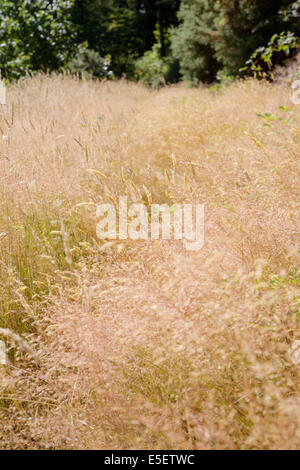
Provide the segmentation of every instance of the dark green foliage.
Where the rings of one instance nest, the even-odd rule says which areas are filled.
[[[11,78],[18,78],[26,73],[30,73],[40,70],[49,71],[56,70],[63,66],[76,50],[76,28],[71,21],[71,12],[72,2],[63,0],[48,1],[40,0],[16,0],[12,1],[0,0],[0,66],[2,75]]]
[[[154,88],[158,88],[162,85],[173,83],[179,80],[179,64],[177,60],[170,56],[161,56],[161,44],[155,43],[151,50],[146,52],[143,57],[136,62],[135,78],[144,82]]]
[[[282,0],[216,0],[184,0],[179,11],[180,26],[172,32],[172,47],[173,53],[180,61],[182,76],[193,83],[197,83],[199,80],[212,81],[217,77],[238,76],[241,68],[258,47],[261,47],[268,43],[274,34],[280,34],[286,27],[283,17],[279,14],[280,10],[289,6],[293,2]]]
[[[135,61],[147,51],[151,49],[155,42],[155,30],[158,25],[160,35],[161,55],[165,56],[167,52],[167,31],[170,26],[177,24],[176,14],[181,0],[76,0],[73,12],[73,19],[80,28],[80,42],[87,41],[89,48],[96,50],[103,57],[109,54],[111,58],[111,66],[115,76],[121,76],[125,74],[129,79],[135,75]]]
[[[130,74],[133,69],[133,64],[136,56],[133,45],[135,41],[134,15],[132,11],[122,6],[118,8],[117,3],[113,0],[102,0],[84,1],[76,0],[73,12],[73,19],[80,28],[79,37],[79,41],[83,42],[87,41],[89,48],[98,52],[102,58],[109,54],[112,58],[112,68],[117,75],[121,75],[124,73]]]
[[[77,73],[85,72],[99,78],[118,77],[125,76],[130,79],[140,79],[154,86],[166,83],[172,83],[180,78],[179,69],[182,77],[193,84],[203,81],[207,82],[251,74],[271,77],[272,67],[297,50],[300,33],[300,1],[282,0],[70,0],[0,0],[0,67],[2,75],[10,79],[41,70],[45,71],[60,70],[67,67]]]
[[[180,61],[180,68],[183,78],[194,84],[200,80],[211,81],[215,79],[219,66],[217,61],[214,56],[214,51],[212,43],[212,38],[213,26],[217,11],[215,7],[217,3],[213,0],[201,1],[187,0],[182,3],[178,16],[181,22],[180,26],[171,32],[172,53]]]
[[[259,78],[266,78],[270,80],[273,78],[272,69],[274,65],[283,62],[292,52],[297,50],[297,46],[299,41],[298,37],[292,32],[281,32],[283,33],[273,35],[270,41],[266,47],[260,47],[251,55],[250,59],[246,62],[246,66],[240,69],[241,72],[246,72],[247,74],[251,74]]]
[[[299,44],[300,20],[300,0],[297,0],[280,11],[279,13],[289,29],[289,31],[283,31],[279,34],[274,34],[266,46],[259,47],[254,52],[246,63],[245,67],[241,68],[241,72],[251,74],[259,78],[273,79],[272,70],[275,64],[281,64],[287,57],[287,56],[295,54],[298,50]]]
[[[68,68],[72,73],[80,75],[85,74],[93,77],[102,79],[107,78],[113,78],[113,73],[111,70],[111,60],[110,56],[103,57],[102,58],[98,52],[87,48],[85,44],[82,44],[79,48],[78,54],[72,59],[68,65]]]

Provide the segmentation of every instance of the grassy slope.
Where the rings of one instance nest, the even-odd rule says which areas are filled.
[[[239,448],[300,448],[299,386],[299,367],[292,362],[288,349],[299,338],[300,293],[299,288],[299,176],[299,107],[290,104],[290,90],[253,81],[236,83],[223,90],[168,88],[155,92],[127,82],[106,83],[40,76],[9,89],[9,106],[0,109],[0,202],[0,327],[18,333],[40,357],[40,364],[13,337],[0,335],[10,349],[11,366],[0,366],[0,435],[3,448],[180,448],[184,449]],[[96,238],[95,206],[101,202],[117,201],[120,195],[149,204],[150,196],[155,203],[192,202],[205,203],[205,247],[199,252],[185,252],[180,242],[160,241],[154,243],[125,241],[106,246]],[[89,170],[98,169],[105,177]]]

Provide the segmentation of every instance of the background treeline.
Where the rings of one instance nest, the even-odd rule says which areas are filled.
[[[105,0],[13,0],[0,0],[0,65],[2,76],[13,79],[41,70],[48,71],[68,69],[79,74],[84,72],[100,78],[108,78],[125,76],[129,79],[139,79],[155,86],[164,83],[173,83],[183,78],[193,84],[203,81],[212,82],[216,80],[249,74],[271,77],[273,65],[281,62],[288,56],[297,53],[300,31],[300,1],[280,0]]]

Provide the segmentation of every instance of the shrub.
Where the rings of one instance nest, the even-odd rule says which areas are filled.
[[[109,78],[113,77],[113,73],[110,68],[111,60],[110,56],[102,57],[100,55],[97,51],[87,48],[85,44],[84,44],[79,47],[78,53],[68,65],[69,70],[73,73],[76,73],[80,75],[85,74],[98,78]]]
[[[171,37],[173,55],[180,60],[180,70],[185,79],[193,83],[203,80],[208,82],[216,79],[217,74],[221,72],[227,76],[235,76],[240,75],[240,69],[255,50],[268,42],[272,35],[281,33],[284,28],[284,18],[278,14],[281,8],[286,7],[290,2],[283,0],[259,0],[254,2],[247,0],[234,1],[230,0],[217,1],[211,0],[187,0],[182,2],[179,14],[180,26],[172,30]]]
[[[154,88],[157,88],[162,85],[168,83],[173,83],[178,80],[179,72],[179,66],[178,61],[171,56],[161,57],[161,44],[156,43],[151,50],[146,52],[136,63],[136,71],[135,75],[137,79],[142,81],[150,85]]]
[[[274,34],[266,47],[260,47],[251,55],[250,59],[246,62],[246,66],[240,69],[241,72],[247,72],[248,74],[252,74],[259,78],[263,78],[272,79],[272,69],[274,65],[280,63],[292,53],[297,50],[297,46],[299,41],[293,32],[282,32],[282,34]]]

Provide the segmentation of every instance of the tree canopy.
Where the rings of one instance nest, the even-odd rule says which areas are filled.
[[[212,82],[219,78],[240,76],[255,72],[266,72],[276,63],[297,50],[299,35],[300,1],[281,0],[102,0],[0,0],[0,67],[2,75],[10,79],[21,77],[27,73],[34,73],[39,70],[50,71],[68,68],[77,72],[88,72],[99,78],[120,77],[125,75],[128,79],[143,79],[149,83],[160,83],[182,78],[194,84],[200,81]]]
[[[71,56],[75,53],[77,38],[76,27],[71,18],[73,3],[69,1],[61,0],[48,1],[42,0],[16,0],[12,1],[0,0],[0,68],[3,76],[11,78],[17,78],[27,73],[39,70],[50,71],[59,69],[64,66]]]

